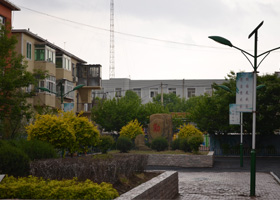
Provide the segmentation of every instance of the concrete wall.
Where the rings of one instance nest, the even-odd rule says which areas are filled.
[[[175,154],[150,154],[148,158],[148,165],[153,166],[165,166],[184,167],[213,167],[214,157],[214,152],[209,152],[208,155],[195,155]]]
[[[120,200],[145,199],[172,199],[178,195],[178,172],[172,171],[167,171],[163,173],[147,182],[142,184],[135,188],[121,195],[120,197],[116,198],[116,200]]]

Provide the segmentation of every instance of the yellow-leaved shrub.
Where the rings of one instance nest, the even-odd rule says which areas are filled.
[[[36,139],[49,142],[57,148],[62,149],[67,149],[71,154],[77,151],[87,151],[88,146],[95,146],[97,143],[100,135],[98,129],[85,117],[79,116],[81,115],[76,116],[73,112],[65,112],[61,111],[56,115],[52,115],[48,114],[44,115],[36,115],[35,122],[26,126],[26,130],[28,135],[28,140]]]
[[[178,134],[177,134],[179,138],[184,138],[188,139],[193,136],[198,135],[203,136],[203,133],[193,125],[191,124],[185,124],[180,126]]]
[[[145,134],[144,133],[142,126],[138,121],[137,119],[130,121],[127,125],[122,127],[120,131],[120,135],[123,136],[125,136],[131,139],[135,139],[137,135],[141,134]]]
[[[45,180],[41,178],[31,176],[25,177],[15,178],[12,176],[8,176],[3,179],[0,185],[0,198],[3,199],[66,199],[113,199],[119,196],[117,190],[112,187],[112,184],[106,183],[104,182],[100,184],[95,183],[90,180],[88,180],[81,182],[74,178],[71,180],[61,180],[63,181],[55,180]]]

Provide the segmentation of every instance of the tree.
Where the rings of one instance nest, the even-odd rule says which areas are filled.
[[[132,120],[136,119],[144,126],[148,124],[150,114],[167,112],[161,105],[157,105],[152,103],[150,103],[143,105],[141,104],[141,100],[135,92],[131,91],[127,91],[124,97],[116,99],[117,98],[110,99],[100,102],[97,106],[92,109],[92,120],[94,121],[107,131],[120,131],[122,127],[129,123]]]
[[[16,53],[15,48],[17,41],[15,37],[10,37],[10,32],[3,26],[1,26],[0,35],[0,112],[0,137],[8,139],[16,137],[19,131],[22,126],[22,119],[30,120],[32,111],[30,111],[31,105],[27,103],[26,98],[31,97],[33,93],[26,93],[24,89],[30,85],[38,83],[36,77],[43,78],[43,72],[30,73],[26,70],[27,66],[25,62],[23,62],[23,56]]]
[[[96,126],[95,126],[85,117],[77,116],[72,112],[59,112],[59,115],[52,115],[48,114],[44,115],[37,115],[34,123],[27,126],[26,128],[28,136],[28,140],[35,139],[46,141],[50,143],[55,147],[62,150],[65,149],[69,151],[72,156],[74,152],[85,152],[88,150],[88,146],[95,146],[98,142],[99,136],[99,132]]]
[[[183,99],[178,96],[177,95],[173,93],[169,93],[169,94],[164,93],[163,96],[163,106],[169,110],[169,112],[184,112],[182,111],[186,110],[186,99],[183,98]],[[158,94],[157,96],[153,98],[153,102],[159,104],[161,104],[161,94]]]
[[[206,95],[197,97],[190,98],[187,102],[187,110],[190,121],[195,122],[198,128],[203,131],[206,131],[211,134],[216,133],[224,133],[239,132],[241,127],[234,125],[229,125],[229,104],[235,103],[236,77],[234,72],[229,72],[227,80],[222,84],[227,86],[232,92],[224,91],[215,84],[212,86],[215,90],[214,94],[211,97]],[[280,78],[275,75],[264,75],[258,77],[258,85],[264,84],[267,87],[257,90],[257,114],[256,118],[257,122],[257,133],[262,134],[273,134],[275,130],[280,128],[280,97]],[[252,132],[252,113],[244,113],[243,118],[244,132]]]

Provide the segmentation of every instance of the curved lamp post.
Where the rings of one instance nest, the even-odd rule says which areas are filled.
[[[250,39],[254,34],[254,55],[251,54],[244,50],[237,47],[232,44],[229,40],[219,36],[209,36],[209,38],[219,43],[236,49],[240,51],[245,56],[252,66],[254,70],[253,73],[253,80],[254,78],[253,87],[253,121],[252,140],[251,161],[251,170],[250,189],[250,196],[255,196],[255,192],[256,164],[256,154],[255,145],[256,125],[256,90],[257,74],[257,70],[259,66],[262,62],[270,53],[271,52],[280,49],[280,47],[275,48],[267,51],[259,55],[257,55],[257,49],[258,33],[258,29],[263,25],[264,21],[263,21],[249,34],[248,39]],[[264,55],[265,55],[259,63],[258,65],[257,61],[257,58]],[[248,56],[253,57],[254,61],[254,64],[249,60]]]
[[[60,94],[55,92],[53,92],[46,88],[42,87],[38,87],[38,89],[48,92],[55,94],[58,96],[60,96],[61,100],[61,110],[63,110],[63,100],[64,96],[65,96],[71,92],[72,92],[81,88],[84,87],[84,84],[81,84],[73,88],[73,90],[66,92],[68,93],[63,94],[63,91],[62,82],[58,83],[60,84]]]

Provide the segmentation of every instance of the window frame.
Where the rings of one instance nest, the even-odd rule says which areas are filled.
[[[26,43],[26,58],[30,60],[32,59],[32,43],[28,41]]]
[[[141,88],[133,88],[133,90],[138,96],[139,97],[141,98],[142,94],[142,92]]]
[[[118,97],[116,98],[121,97],[122,97],[122,88],[115,88],[115,97]]]
[[[196,92],[196,88],[187,88],[187,90],[188,98],[193,97],[194,97]]]
[[[158,88],[151,88],[148,90],[150,90],[149,94],[150,92],[150,98],[156,97],[158,94]],[[152,94],[153,94],[153,95],[152,96]]]

